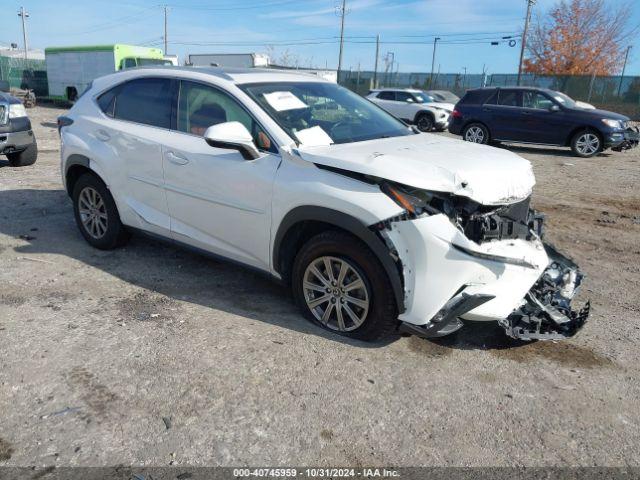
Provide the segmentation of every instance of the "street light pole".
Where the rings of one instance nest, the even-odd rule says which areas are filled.
[[[376,46],[375,63],[373,81],[373,88],[377,88],[377,76],[378,68],[379,48],[380,38],[379,33],[376,37]]]
[[[537,0],[527,0],[527,9],[524,27],[523,34],[521,40],[521,49],[519,61],[517,81],[517,85],[520,86],[521,82],[522,67],[528,32],[529,25],[531,14],[531,10],[536,1]]]
[[[17,16],[21,17],[23,34],[24,50],[24,55],[25,61],[28,57],[28,46],[26,29],[25,18],[29,17],[29,14],[25,11],[24,7],[20,7],[20,9]]]
[[[168,50],[168,46],[167,29],[168,31],[167,24],[167,5],[164,5],[164,54],[166,57]]]
[[[633,46],[629,45],[626,50],[624,62],[618,88],[618,94],[617,92],[618,97],[620,97],[622,85],[627,63],[630,50]]]
[[[433,88],[433,78],[435,62],[436,51],[437,43],[440,39],[440,37],[435,37],[434,40],[433,50],[432,59],[431,71],[429,84],[429,88]]]

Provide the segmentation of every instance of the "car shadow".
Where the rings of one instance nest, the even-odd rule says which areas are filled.
[[[429,341],[441,346],[451,348],[462,350],[499,350],[508,349],[530,345],[530,341],[517,340],[507,336],[503,328],[499,326],[497,322],[467,321],[465,319],[463,327],[454,334],[444,337],[429,339]]]
[[[351,339],[323,330],[305,319],[296,307],[287,289],[269,276],[235,264],[212,259],[187,250],[140,234],[133,235],[126,247],[104,252],[88,245],[81,235],[75,223],[71,201],[64,190],[19,189],[0,191],[0,233],[28,242],[13,249],[18,256],[42,254],[67,257],[108,273],[126,282],[145,289],[152,295],[157,294],[176,300],[200,305],[249,319],[363,348],[380,348],[396,341],[400,336],[395,334],[384,341],[370,343]],[[69,266],[59,266],[65,273],[69,273]],[[48,257],[46,261],[56,262],[54,257]],[[82,287],[90,291],[91,284]]]

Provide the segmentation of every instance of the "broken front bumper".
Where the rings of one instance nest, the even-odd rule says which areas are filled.
[[[479,244],[471,241],[442,214],[411,220],[393,222],[384,235],[391,247],[392,255],[400,262],[403,275],[405,295],[405,311],[399,316],[404,331],[422,336],[438,336],[452,332],[463,326],[459,319],[482,321],[498,321],[512,337],[527,339],[552,339],[571,336],[583,325],[588,315],[588,307],[577,313],[570,309],[569,305],[583,277],[574,264],[537,238],[531,240],[515,239],[490,241]]]
[[[611,146],[612,150],[617,151],[629,150],[638,146],[640,142],[640,129],[637,127],[630,127],[621,133],[616,133],[609,135],[605,143]]]
[[[583,277],[576,264],[559,252],[549,244],[545,244],[545,249],[549,258],[550,262],[544,272],[525,297],[521,306],[504,320],[499,320],[499,324],[503,326],[508,336],[519,339],[528,340],[552,340],[570,337],[574,335],[583,327],[587,320],[590,312],[590,305],[588,301],[580,311],[574,311],[570,305],[581,284]]]

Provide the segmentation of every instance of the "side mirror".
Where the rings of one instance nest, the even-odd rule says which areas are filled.
[[[236,121],[226,122],[211,126],[205,131],[204,138],[208,145],[216,148],[238,150],[245,160],[253,160],[259,158],[260,154],[253,141],[251,134],[244,125]]]
[[[551,112],[556,112],[560,111],[560,107],[557,105],[555,104],[551,106],[550,105],[549,110]]]

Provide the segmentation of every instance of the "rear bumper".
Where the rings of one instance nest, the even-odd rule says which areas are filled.
[[[18,152],[23,150],[33,143],[33,130],[28,130],[24,131],[5,133],[0,133],[0,154],[4,154]]]

